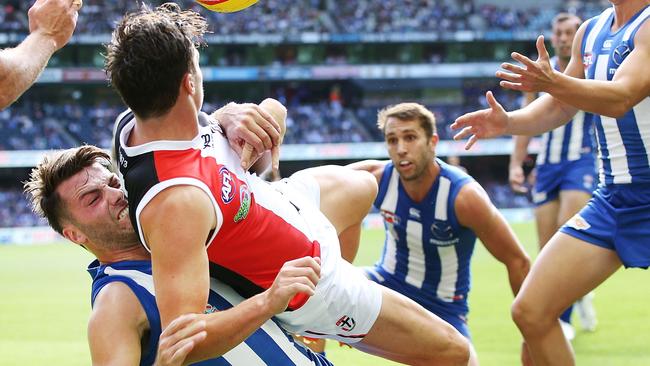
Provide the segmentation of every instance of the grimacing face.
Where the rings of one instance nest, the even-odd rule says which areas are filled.
[[[138,237],[134,230],[129,217],[128,203],[121,189],[121,185],[117,176],[99,163],[94,163],[60,184],[57,190],[73,222],[64,224],[64,236],[73,241],[83,245],[91,245],[107,249],[121,249],[139,245]]]
[[[420,178],[424,173],[435,156],[435,141],[437,141],[437,137],[435,133],[431,140],[426,135],[425,131],[416,120],[405,121],[390,116],[386,121],[384,131],[387,148],[390,157],[401,178],[406,181],[414,180]]]

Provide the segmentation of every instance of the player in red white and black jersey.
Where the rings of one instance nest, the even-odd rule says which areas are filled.
[[[357,348],[400,362],[416,365],[467,365],[469,345],[455,329],[406,297],[374,284],[341,258],[338,237],[342,227],[327,220],[322,212],[336,212],[344,216],[369,207],[372,197],[364,205],[347,202],[344,195],[361,181],[373,181],[344,168],[315,169],[297,173],[286,180],[270,184],[244,170],[224,134],[213,124],[202,126],[198,121],[203,100],[202,75],[198,63],[199,55],[192,42],[205,31],[205,21],[195,12],[181,12],[177,6],[166,5],[155,10],[144,9],[137,13],[127,15],[119,24],[108,47],[106,68],[112,83],[133,112],[133,116],[121,115],[116,132],[117,157],[130,203],[130,214],[142,242],[152,253],[154,284],[163,327],[180,314],[198,312],[205,306],[210,272],[249,298],[230,310],[208,315],[207,339],[195,347],[188,359],[192,361],[224,352],[240,342],[263,322],[275,315],[283,329],[296,333],[337,339],[354,344]],[[287,111],[276,101],[268,100],[262,104],[279,122],[284,120]]]

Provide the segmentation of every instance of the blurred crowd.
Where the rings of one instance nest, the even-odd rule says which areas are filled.
[[[114,120],[124,108],[120,105],[107,103],[85,104],[73,101],[67,103],[57,104],[23,98],[20,102],[0,112],[0,150],[38,150],[68,148],[85,143],[107,148],[112,145],[112,132]],[[287,131],[284,144],[333,143],[349,143],[382,141],[383,137],[376,127],[377,110],[386,105],[350,107],[345,106],[340,99],[331,97],[324,101],[298,104],[291,101],[282,101],[288,106]],[[478,109],[487,107],[483,90],[468,88],[465,92],[466,105],[439,105],[429,106],[436,116],[438,133],[441,139],[451,139],[454,135],[448,126],[461,114]],[[496,89],[494,93],[507,110],[515,109],[519,103],[519,95]],[[211,112],[224,103],[214,102],[206,102],[205,107],[206,112]]]
[[[607,5],[607,1],[596,0],[559,2],[556,8],[544,2],[530,2],[528,7],[495,6],[472,0],[415,0],[393,1],[360,0],[354,1],[320,0],[263,0],[245,11],[229,14],[205,11],[192,0],[175,1],[185,8],[198,10],[207,17],[214,26],[212,32],[223,35],[240,34],[281,34],[310,32],[327,33],[381,33],[404,32],[437,32],[471,30],[476,31],[499,30],[522,31],[539,31],[546,30],[551,19],[559,10],[570,10],[585,19],[599,13]],[[135,10],[140,2],[131,0],[85,0],[76,34],[94,34],[111,33],[115,23],[125,12]],[[31,1],[9,0],[4,2],[4,8],[0,15],[0,32],[27,33],[28,23],[26,15]],[[165,1],[146,1],[150,4],[157,5]]]
[[[47,226],[46,221],[33,214],[31,210],[28,202],[20,187],[14,187],[10,188],[0,188],[0,201],[3,203],[0,207],[0,228],[7,227],[18,227]],[[528,197],[524,195],[514,195],[507,184],[492,182],[483,185],[494,204],[499,208],[517,208],[532,207]]]

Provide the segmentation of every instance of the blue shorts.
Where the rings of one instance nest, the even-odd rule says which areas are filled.
[[[364,267],[364,272],[369,279],[381,285],[391,289],[408,297],[419,304],[432,313],[436,315],[454,327],[469,340],[471,341],[471,334],[467,324],[467,310],[459,310],[459,308],[466,308],[467,304],[466,301],[456,302],[451,303],[436,299],[428,295],[424,296],[425,290],[416,288],[411,285],[399,280],[379,267]]]
[[[574,237],[598,246],[616,251],[621,261],[625,267],[638,267],[647,269],[650,264],[650,184],[621,184],[598,188],[591,199],[583,209],[563,226],[560,231]]]
[[[597,179],[594,156],[588,155],[577,160],[564,162],[556,164],[541,164],[537,168],[536,180],[532,195],[534,204],[539,206],[554,200],[558,197],[560,191],[573,190],[584,191],[588,193],[592,193],[596,187]]]

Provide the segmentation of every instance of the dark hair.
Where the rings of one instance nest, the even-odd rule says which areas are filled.
[[[388,106],[378,112],[377,123],[378,128],[383,132],[385,132],[385,125],[389,117],[396,118],[402,121],[417,121],[424,130],[428,138],[431,138],[436,131],[436,122],[434,114],[421,104],[415,103],[400,103],[400,104]]]
[[[194,51],[208,27],[204,18],[194,11],[182,11],[178,5],[173,3],[166,3],[153,10],[144,4],[139,11],[125,15],[118,23],[112,35],[111,41],[106,47],[105,70],[112,86],[117,90],[124,102],[138,117],[145,118],[161,116],[170,110],[178,98],[180,84],[186,73],[194,71],[193,63]]]
[[[61,235],[62,233],[62,220],[70,218],[59,195],[56,191],[58,186],[79,172],[97,162],[110,169],[110,157],[103,149],[90,145],[85,145],[81,147],[60,151],[44,157],[36,168],[32,169],[30,177],[24,184],[24,191],[30,201],[33,211],[40,216],[46,218],[50,226]]]
[[[563,12],[556,14],[551,23],[553,27],[554,27],[560,23],[570,20],[575,20],[576,24],[576,28],[577,30],[580,26],[582,22],[581,18],[574,14]]]

